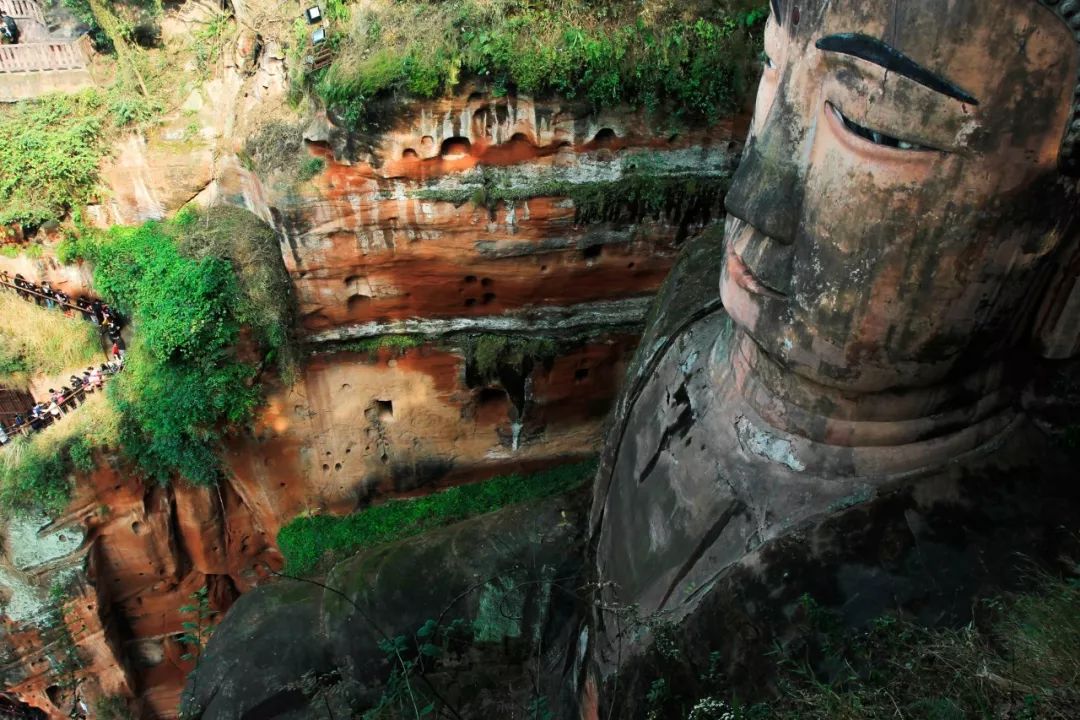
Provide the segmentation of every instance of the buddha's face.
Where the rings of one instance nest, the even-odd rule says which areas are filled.
[[[863,392],[931,384],[1016,342],[1027,325],[1054,251],[1071,228],[1073,195],[1057,169],[1077,79],[1077,42],[1060,17],[1033,0],[775,0],[766,32],[766,55],[750,142],[727,201],[729,216],[720,294],[730,315],[765,351],[801,376],[829,386]]]

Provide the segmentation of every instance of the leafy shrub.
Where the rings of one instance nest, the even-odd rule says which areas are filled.
[[[104,103],[97,91],[89,90],[77,94],[50,95],[0,108],[0,225],[20,224],[28,228],[35,228],[46,222],[59,220],[72,208],[86,202],[90,197],[98,178],[98,166],[106,150],[103,119]]]
[[[278,535],[278,545],[285,558],[287,572],[303,575],[315,571],[327,556],[342,558],[362,549],[416,535],[431,529],[515,504],[565,493],[578,487],[595,473],[597,466],[594,460],[557,467],[529,475],[500,476],[474,484],[456,487],[423,497],[391,500],[345,517],[335,517],[322,515],[297,517],[281,529]]]
[[[109,394],[120,413],[120,445],[153,478],[164,483],[175,473],[196,484],[213,484],[220,472],[215,450],[227,429],[248,421],[260,399],[255,382],[257,368],[236,358],[242,326],[250,326],[264,349],[279,350],[286,345],[289,319],[277,314],[288,294],[266,299],[277,291],[272,279],[260,285],[259,240],[237,230],[242,224],[235,216],[232,223],[207,221],[205,230],[198,215],[183,213],[172,223],[150,222],[135,228],[115,227],[104,233],[86,234],[68,250],[94,262],[95,285],[108,300],[134,319],[138,333],[128,355],[127,369],[109,385]],[[231,252],[218,255],[226,244]],[[239,258],[237,265],[224,258]],[[264,301],[272,311],[264,314]]]
[[[317,157],[311,157],[302,161],[297,172],[297,178],[301,181],[309,181],[323,171],[325,165],[324,159]]]

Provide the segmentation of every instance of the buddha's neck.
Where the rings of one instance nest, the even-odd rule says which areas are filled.
[[[782,368],[741,330],[735,336],[730,357],[733,372],[730,376],[739,393],[764,421],[776,429],[823,445],[847,448],[883,448],[946,440],[950,436],[967,434],[983,425],[1000,425],[1003,413],[1013,406],[1014,395],[1003,383],[1002,365],[998,363],[969,376],[935,386],[877,393],[849,393],[815,383]]]

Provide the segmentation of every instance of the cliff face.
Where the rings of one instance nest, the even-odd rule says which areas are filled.
[[[297,334],[303,355],[294,381],[264,376],[268,399],[251,431],[231,439],[225,459],[231,477],[218,489],[149,486],[116,458],[102,457],[95,472],[76,478],[77,494],[65,516],[25,531],[36,542],[62,532],[71,545],[43,564],[6,563],[2,585],[19,588],[26,611],[5,613],[5,685],[15,697],[56,717],[105,695],[129,698],[141,717],[174,717],[184,676],[192,668],[179,639],[190,594],[206,586],[211,607],[220,611],[282,564],[273,542],[280,527],[301,512],[347,513],[379,498],[420,493],[509,471],[527,470],[596,452],[601,426],[637,341],[647,304],[668,271],[679,245],[719,218],[724,182],[741,150],[742,121],[675,135],[660,121],[625,111],[596,116],[569,103],[490,97],[480,89],[440,102],[407,105],[390,130],[376,136],[348,133],[323,115],[287,126],[290,140],[271,168],[238,150],[258,133],[250,114],[285,90],[272,47],[253,76],[236,73],[193,93],[178,124],[196,118],[203,130],[192,139],[167,125],[149,138],[134,136],[121,143],[103,171],[110,190],[88,215],[102,225],[163,217],[188,201],[245,206],[276,228],[298,308]],[[36,261],[0,259],[6,269],[50,280],[69,292],[88,288],[90,272],[61,267],[48,255]],[[61,611],[46,590],[58,580],[66,589]],[[543,336],[543,351],[516,349]],[[74,646],[75,670],[59,661]]]

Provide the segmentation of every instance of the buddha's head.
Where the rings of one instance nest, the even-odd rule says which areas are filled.
[[[765,62],[750,140],[727,200],[729,215],[721,295],[729,314],[771,357],[803,377],[831,387],[861,392],[930,385],[1021,342],[1061,244],[1072,239],[1075,202],[1073,175],[1080,159],[1080,126],[1078,77],[1080,0],[774,0],[765,40]]]

